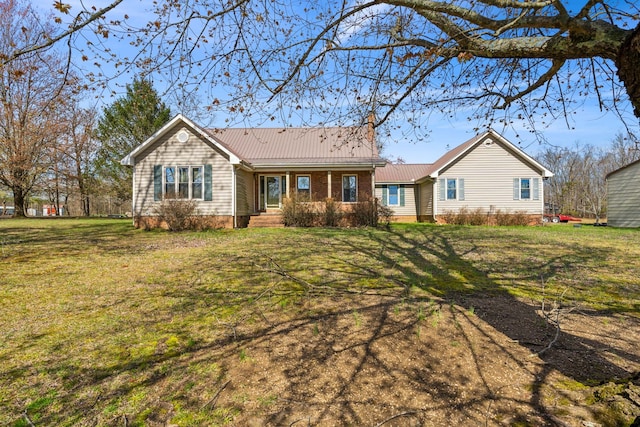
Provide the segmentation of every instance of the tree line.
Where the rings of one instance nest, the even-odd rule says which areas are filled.
[[[28,206],[41,208],[47,204],[49,213],[80,216],[122,213],[128,211],[132,190],[131,183],[132,173],[131,168],[120,165],[120,160],[170,119],[170,110],[160,99],[159,95],[148,80],[135,78],[126,88],[126,94],[107,107],[99,114],[95,109],[82,107],[80,103],[81,91],[60,91],[66,98],[52,101],[48,107],[50,117],[39,117],[35,124],[33,119],[40,111],[36,108],[28,107],[16,118],[7,113],[16,106],[10,102],[3,103],[0,108],[4,114],[0,118],[0,126],[3,133],[0,143],[0,205],[15,207],[15,216],[26,216]],[[35,90],[30,86],[12,85],[11,100],[19,99],[28,93],[17,93],[19,88],[29,92]],[[38,125],[39,133],[28,133]]]
[[[561,213],[584,217],[589,217],[599,219],[606,216],[607,204],[607,197],[606,178],[607,174],[624,166],[640,158],[640,148],[637,141],[617,134],[607,147],[597,147],[590,144],[582,144],[577,141],[573,147],[565,148],[554,146],[548,146],[538,154],[537,160],[553,172],[554,176],[545,182],[545,202],[550,213]]]

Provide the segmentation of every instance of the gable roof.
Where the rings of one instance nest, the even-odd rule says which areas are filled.
[[[496,140],[506,146],[515,156],[535,169],[539,170],[543,177],[550,177],[554,174],[529,156],[523,151],[507,140],[498,133],[491,129],[483,134],[478,135],[455,147],[447,152],[432,164],[389,164],[376,172],[376,182],[385,183],[402,183],[423,182],[429,179],[436,179],[442,171],[463,157],[478,145],[490,140]]]
[[[343,164],[374,164],[378,166],[384,166],[384,161],[380,158],[374,141],[370,141],[363,129],[355,128],[331,127],[333,128],[232,128],[208,130],[209,134],[219,140],[242,158],[254,166],[300,165]]]
[[[605,179],[607,179],[611,176],[621,171],[630,167],[634,167],[635,165],[640,164],[640,159],[637,160],[632,162],[628,164],[606,174]]]
[[[364,129],[343,127],[325,128],[248,128],[206,129],[202,128],[181,114],[178,114],[160,129],[121,160],[121,164],[131,166],[135,165],[135,158],[149,148],[155,141],[168,133],[180,122],[190,127],[202,138],[228,155],[232,164],[241,164],[249,167],[306,166],[353,166],[357,165],[384,166],[386,162],[379,157],[375,141],[370,141]]]
[[[494,130],[490,130],[482,134],[478,135],[458,146],[450,150],[441,157],[433,164],[433,168],[429,175],[432,178],[437,178],[440,173],[450,165],[457,161],[481,143],[491,140],[496,140],[504,145],[517,157],[522,161],[540,172],[543,177],[552,177],[553,173],[523,151]]]
[[[121,160],[121,165],[134,166],[135,164],[135,158],[149,147],[159,138],[165,135],[174,128],[175,125],[181,122],[190,127],[201,137],[215,146],[228,156],[232,164],[242,164],[243,162],[238,155],[219,141],[211,136],[202,128],[181,114],[178,114],[147,139]]]

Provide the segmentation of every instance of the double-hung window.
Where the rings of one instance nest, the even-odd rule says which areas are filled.
[[[446,182],[446,188],[447,200],[456,200],[457,198],[457,192],[456,179],[447,179]]]
[[[203,199],[203,168],[199,166],[197,167],[191,167],[191,198],[196,199]]]
[[[203,198],[203,166],[164,166],[164,198],[199,199]]]
[[[296,178],[296,190],[298,195],[305,197],[310,197],[310,175],[298,175]]]
[[[539,190],[539,178],[513,178],[513,194],[514,200],[540,200]]]
[[[343,195],[342,202],[357,202],[357,175],[343,175],[342,180],[342,191]]]
[[[439,200],[445,201],[446,200],[457,200],[461,201],[465,200],[464,178],[440,178],[439,181]]]
[[[399,205],[399,186],[397,185],[388,185],[387,189],[388,191],[388,205],[392,206],[396,206]]]
[[[175,198],[176,176],[176,171],[175,167],[165,167],[164,180],[164,198]]]

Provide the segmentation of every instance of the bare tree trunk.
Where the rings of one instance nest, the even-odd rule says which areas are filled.
[[[618,75],[620,79],[624,84],[631,101],[634,111],[636,117],[640,118],[640,67],[637,66],[640,64],[640,23],[633,32],[629,36],[622,45],[619,51],[618,56],[615,62],[618,70]]]
[[[18,186],[14,186],[12,190],[14,197],[14,206],[15,210],[14,213],[14,217],[26,217],[25,195],[22,188]]]

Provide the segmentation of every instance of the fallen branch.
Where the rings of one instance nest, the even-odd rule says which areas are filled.
[[[561,300],[565,295],[568,289],[567,287],[559,297],[554,300],[553,305],[547,312],[546,307],[546,285],[542,276],[541,276],[543,299],[542,297],[541,310],[542,314],[549,324],[555,326],[555,334],[552,340],[544,348],[537,352],[530,355],[530,357],[539,356],[551,349],[558,340],[561,330],[561,315],[566,315],[573,311],[577,307],[562,308]]]
[[[22,415],[23,415],[23,417],[27,423],[30,427],[35,427],[35,425],[29,417],[26,410],[25,409]]]
[[[379,427],[387,423],[388,422],[401,417],[414,415],[418,412],[414,411],[408,411],[406,412],[397,414],[377,424],[376,427]]]
[[[210,406],[212,408],[214,407],[220,394],[226,387],[230,382],[230,380],[228,380],[222,385],[211,399],[202,406],[202,409],[205,409]]]

